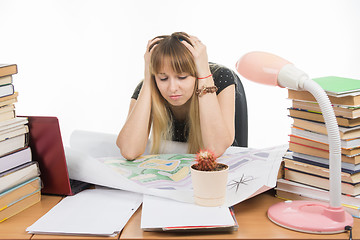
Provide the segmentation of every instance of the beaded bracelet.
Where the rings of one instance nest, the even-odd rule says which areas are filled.
[[[212,74],[209,75],[205,77],[197,78],[198,79],[204,79],[208,78],[212,76]]]
[[[215,86],[209,87],[207,87],[204,85],[202,89],[198,89],[196,90],[196,94],[200,97],[201,97],[207,93],[213,93],[217,91],[219,89]]]

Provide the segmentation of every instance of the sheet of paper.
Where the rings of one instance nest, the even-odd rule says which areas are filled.
[[[94,134],[79,131],[72,135],[73,140],[69,142],[75,144],[65,149],[70,178],[99,185],[135,192],[167,198],[189,203],[194,203],[192,185],[190,173],[190,167],[196,156],[192,154],[176,153],[170,156],[165,154],[157,155],[145,155],[133,161],[128,161],[119,155],[119,151],[112,141],[115,141],[116,135],[111,138],[107,135],[103,137],[99,134]],[[288,148],[288,144],[264,149],[254,149],[235,147],[230,147],[217,161],[227,164],[229,168],[227,190],[225,206],[232,206],[236,204],[271,188],[275,187],[278,173],[282,159]],[[85,141],[78,140],[84,138],[88,139]],[[104,151],[106,144],[109,149]],[[117,150],[117,156],[113,155]]]
[[[117,135],[88,131],[76,130],[72,132],[70,139],[70,146],[75,149],[85,152],[92,157],[96,158],[99,157],[121,157],[120,151],[116,144]],[[170,141],[166,141],[162,140],[160,145],[161,147],[160,151],[162,154],[177,153],[186,153],[188,145],[187,143]],[[151,139],[149,139],[145,150],[144,155],[150,154]]]
[[[110,236],[120,232],[132,215],[142,203],[142,195],[137,193],[113,189],[89,189],[72,196],[68,196],[32,225],[26,229],[27,232],[35,234],[76,235],[101,235]]]
[[[65,152],[68,170],[70,179],[80,180],[81,181],[103,186],[124,190],[141,193],[145,191],[144,187],[124,177],[116,171],[111,171],[108,166],[104,165],[94,157],[90,156],[87,152],[81,151],[73,148],[65,147]]]
[[[149,230],[156,228],[172,227],[195,226],[232,226],[235,224],[228,207],[220,206],[222,207],[204,207],[188,203],[185,203],[163,198],[148,195],[144,195],[141,220],[141,228]]]

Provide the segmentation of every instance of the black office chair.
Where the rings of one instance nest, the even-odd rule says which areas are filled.
[[[236,87],[235,92],[235,138],[234,142],[231,146],[248,147],[248,123],[247,104],[245,92],[241,81],[237,74],[234,72]]]

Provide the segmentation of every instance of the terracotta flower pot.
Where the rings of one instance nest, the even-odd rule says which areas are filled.
[[[194,199],[196,204],[203,206],[213,207],[216,206],[220,206],[224,204],[226,197],[226,188],[228,177],[228,165],[222,164],[227,167],[223,170],[217,171],[200,171],[193,168],[193,164],[191,167],[191,175],[194,193]]]

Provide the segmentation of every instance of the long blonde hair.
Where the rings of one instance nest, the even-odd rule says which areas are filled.
[[[156,44],[151,57],[150,66],[150,71],[152,75],[151,87],[152,97],[151,111],[152,123],[152,141],[151,152],[155,154],[159,153],[161,140],[172,140],[173,132],[173,117],[170,110],[168,102],[162,96],[156,84],[154,75],[160,72],[163,66],[165,61],[168,61],[173,71],[179,74],[184,72],[189,73],[192,77],[197,77],[197,73],[193,55],[181,41],[185,41],[191,44],[189,37],[186,33],[178,32],[171,35],[157,36],[160,40],[154,43],[150,48],[150,49]],[[188,114],[186,117],[186,126],[189,130],[188,139],[188,153],[195,153],[200,150],[203,146],[200,124],[198,99],[194,91],[199,87],[196,79],[192,97],[190,99],[190,106]]]

